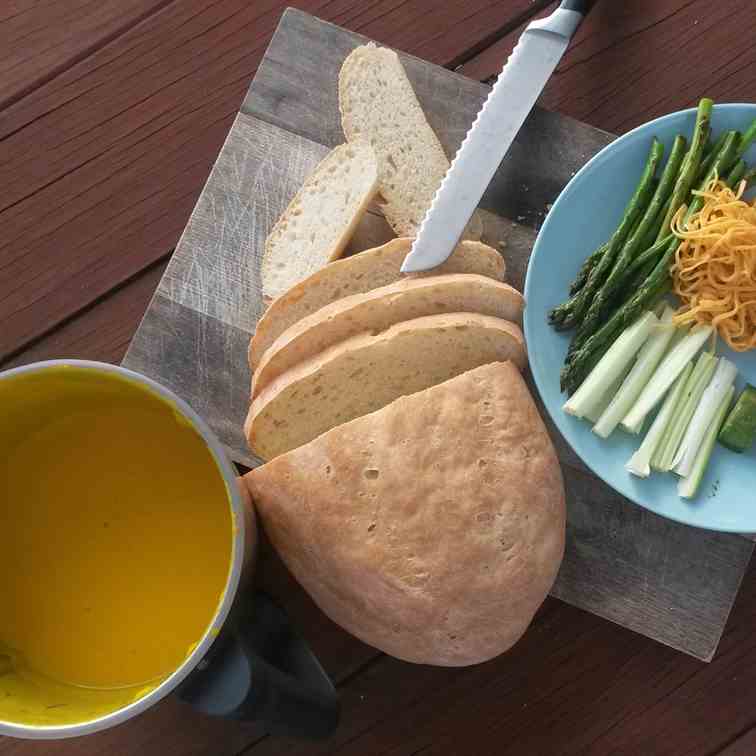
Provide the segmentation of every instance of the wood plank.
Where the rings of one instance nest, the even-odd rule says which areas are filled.
[[[62,325],[0,364],[0,368],[4,369],[39,361],[63,358],[95,360],[117,364],[122,360],[163,274],[166,263],[158,262],[86,309],[78,313]]]
[[[704,0],[662,0],[652,3],[636,0],[620,3],[605,0],[597,3],[582,26],[540,100],[542,106],[568,115],[614,133],[623,133],[655,117],[694,105],[701,96],[708,96],[719,102],[753,102],[756,97],[756,50],[751,42],[756,31],[756,17],[752,2],[733,0],[713,4]],[[519,36],[519,30],[505,37],[460,69],[466,75],[483,79],[497,74]]]
[[[68,0],[64,3],[47,1],[43,2],[4,3],[0,15],[0,109],[4,108],[98,49],[148,18],[171,0]]]
[[[580,756],[685,754],[695,756],[714,753],[756,722],[751,688],[756,657],[756,643],[750,630],[756,617],[756,567],[751,567],[717,658],[709,666],[608,623],[598,623],[588,615],[550,598],[524,637],[511,651],[488,663],[467,669],[443,669],[414,666],[383,657],[367,669],[343,691],[344,723],[333,741],[320,747],[266,738],[244,753],[250,756],[311,756],[328,753],[365,756],[420,753],[489,756],[532,754]],[[733,755],[752,751],[735,749]]]
[[[241,112],[237,118],[151,306],[124,360],[125,365],[151,376],[178,393],[206,419],[235,460],[251,467],[260,462],[249,453],[241,429],[248,405],[250,376],[245,357],[249,337],[262,310],[259,268],[263,242],[275,220],[327,148]],[[754,545],[739,537],[705,532],[676,525],[627,502],[593,477],[568,467],[576,458],[563,442],[558,442],[570,497],[567,553],[553,595],[707,660],[713,653]],[[520,287],[535,232],[519,224],[486,214],[487,227],[503,242],[513,282]]]
[[[537,11],[543,0],[507,0],[503,3],[489,0],[419,0],[384,2],[356,3],[352,0],[335,0],[316,15],[342,27],[365,34],[397,49],[407,51],[430,62],[447,67],[454,67],[477,48],[488,46],[492,40],[505,34]],[[293,8],[302,8],[299,3],[289,3]]]
[[[245,0],[219,0],[213,4],[171,3],[6,109],[0,120],[0,176],[4,189],[0,203],[0,290],[9,294],[0,300],[0,319],[9,326],[0,334],[0,358],[9,355],[164,255],[176,242],[277,22],[283,3],[277,0],[250,3]],[[529,9],[529,0],[518,0],[505,4],[436,0],[432,6],[422,0],[378,0],[357,13],[353,1],[301,0],[295,4],[371,33],[376,30],[387,44],[397,40],[416,50],[437,46],[436,61],[444,63],[476,44],[489,26],[506,28],[507,21]],[[444,30],[425,18],[434,8],[443,20]]]
[[[655,686],[654,660],[648,654],[639,659],[635,674],[646,677],[645,686],[637,685],[631,706],[627,706],[616,726],[604,729],[585,751],[588,756],[602,756],[608,753],[638,753],[654,755],[668,753],[673,749],[680,753],[706,755],[714,753],[734,737],[755,724],[753,682],[756,671],[756,640],[753,633],[753,626],[756,619],[756,565],[752,564],[745,576],[732,618],[727,627],[717,656],[712,664],[687,666],[680,663],[676,656],[670,665],[662,665],[658,672],[672,679],[662,685],[666,695],[645,700]],[[614,684],[617,689],[622,687],[624,675],[619,675]],[[622,692],[616,689],[612,695],[621,701]]]

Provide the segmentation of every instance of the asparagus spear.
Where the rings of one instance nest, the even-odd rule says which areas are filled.
[[[746,172],[746,163],[741,159],[733,166],[725,181],[725,182],[729,187],[734,189],[738,183],[742,180]]]
[[[691,184],[699,170],[700,159],[703,148],[708,137],[710,116],[713,102],[705,98],[700,101],[690,149],[683,158],[671,196],[665,206],[666,210],[659,225],[658,236],[659,248],[656,245],[645,251],[649,253],[634,271],[641,270],[643,265],[651,266],[655,255],[666,255],[668,250],[663,241],[669,232],[663,233],[669,226],[674,213],[687,197]],[[601,293],[597,294],[589,306],[590,317],[586,314],[587,323],[581,325],[580,329],[569,348],[564,372],[569,373],[569,364],[575,355],[587,342],[600,321],[602,313],[607,308],[613,293],[629,279],[623,276],[625,263],[611,282],[609,289],[599,304],[596,300],[601,298]],[[568,318],[564,318],[562,325],[569,323]],[[715,161],[722,153],[721,148]],[[676,140],[675,147],[680,143]]]
[[[666,215],[663,220],[657,237],[657,241],[667,233],[672,219],[679,208],[685,201],[699,171],[703,149],[709,136],[711,112],[713,105],[713,101],[707,98],[702,98],[699,102],[695,125],[690,148],[685,158],[672,194],[672,199]]]
[[[742,159],[756,137],[756,119],[754,119],[743,134],[739,141],[735,155],[735,159],[738,160]]]
[[[633,294],[637,292],[638,288],[644,284],[646,280],[653,270],[656,264],[658,258],[652,258],[647,260],[643,266],[638,269],[634,277],[630,278],[627,290],[631,293],[626,299],[627,302]]]
[[[631,267],[626,271],[623,284],[619,287],[620,291],[629,292],[624,296],[616,296],[612,307],[617,310],[630,301],[641,286],[643,286],[656,265],[659,255],[663,254],[667,246],[674,237],[670,234],[634,261]],[[584,338],[578,338],[577,334],[570,343],[565,360],[565,366],[570,363],[574,355],[588,340],[590,334]],[[660,301],[665,291],[657,295],[655,301]]]
[[[563,303],[555,307],[549,312],[548,320],[556,329],[561,330],[561,324],[570,313],[578,300],[578,296],[590,278],[591,274],[609,247],[611,239],[589,256],[584,262],[570,288],[570,297]],[[624,210],[621,224],[624,222],[633,203],[635,194]],[[636,217],[629,233],[633,233],[640,222],[640,217]],[[658,183],[654,182],[653,191]]]
[[[623,283],[631,280],[636,273],[641,270],[650,262],[655,262],[658,257],[664,250],[672,238],[672,234],[668,234],[643,252],[634,259],[626,271],[626,275],[623,280]]]
[[[640,250],[646,250],[653,246],[656,240],[663,221],[671,204],[672,198],[671,195],[664,204],[658,214],[654,222],[647,233],[641,244]]]
[[[591,271],[583,288],[572,298],[552,311],[548,317],[558,330],[570,329],[582,319],[592,300],[610,270],[615,258],[635,224],[641,216],[650,199],[655,171],[663,153],[663,146],[654,138],[640,181],[628,206],[625,215],[609,243],[608,248]]]
[[[727,132],[723,132],[718,138],[712,147],[710,151],[706,154],[702,160],[698,176],[695,182],[700,183],[705,178],[713,164],[714,161],[722,149],[724,141],[727,135]]]
[[[720,154],[714,156],[708,173],[701,181],[698,188],[702,190],[714,175],[714,169],[729,162],[734,151],[737,136],[735,132],[727,132],[723,136]],[[625,283],[634,274],[650,261],[655,260],[663,250],[667,241],[672,238],[669,234],[663,239],[641,253],[631,264],[628,270],[628,277],[624,278]],[[742,179],[749,181],[749,175],[746,171],[746,164],[741,159],[732,169],[726,180],[727,184],[732,188]],[[695,197],[686,213],[686,220],[699,209],[702,201]],[[751,181],[756,175],[756,169],[751,169]]]
[[[578,293],[584,286],[592,269],[598,262],[608,247],[608,242],[600,247],[591,255],[585,260],[570,288],[569,292],[571,297]],[[644,244],[650,234],[646,235],[642,249],[650,245],[655,237],[657,231],[652,228],[653,236],[648,244]],[[638,228],[639,221],[635,226],[631,234]]]
[[[723,176],[733,163],[739,138],[738,132],[733,130],[728,132],[724,141],[723,146],[708,173],[698,186],[698,189],[702,189],[716,176]],[[684,223],[695,213],[699,211],[704,203],[704,199],[700,196],[696,194],[691,201],[686,211]]]
[[[674,141],[671,153],[658,186],[636,230],[623,246],[606,281],[594,297],[578,329],[577,340],[583,341],[598,328],[601,317],[606,311],[611,300],[624,280],[625,271],[638,252],[642,241],[665,202],[672,192],[685,154],[686,139],[678,134]]]
[[[637,318],[642,310],[647,309],[662,295],[668,291],[670,286],[669,265],[677,246],[676,237],[668,244],[667,248],[644,283],[627,303],[617,310],[602,327],[588,338],[581,348],[574,352],[571,359],[562,370],[560,377],[561,388],[571,394],[582,382],[590,370],[597,354],[602,353],[628,324]]]
[[[580,291],[587,280],[590,272],[597,263],[606,250],[608,245],[605,243],[586,259],[580,269],[575,279],[571,285],[569,292],[571,296]]]

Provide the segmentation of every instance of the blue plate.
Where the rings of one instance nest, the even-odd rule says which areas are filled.
[[[565,414],[561,409],[566,397],[559,390],[559,375],[569,342],[569,334],[558,333],[547,324],[547,312],[567,297],[569,286],[584,259],[607,239],[619,223],[624,208],[637,183],[654,135],[664,143],[666,159],[675,135],[682,132],[690,140],[695,119],[694,108],[665,116],[635,129],[607,146],[579,171],[553,204],[537,239],[526,275],[524,325],[532,373],[545,406],[566,440],[585,463],[610,486],[634,502],[658,514],[697,527],[729,532],[756,532],[756,450],[737,455],[717,444],[695,500],[680,499],[675,475],[654,473],[647,480],[634,477],[625,470],[625,464],[642,440],[618,430],[604,441],[591,432],[591,424]],[[731,104],[715,106],[712,122],[714,139],[724,130],[735,129],[744,130],[756,116],[755,104]],[[748,381],[756,386],[756,352],[735,354],[720,341],[717,352],[734,361],[739,371],[737,391]],[[756,163],[756,149],[753,145],[746,156],[749,165]]]

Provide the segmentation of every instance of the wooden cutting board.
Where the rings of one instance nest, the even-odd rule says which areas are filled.
[[[251,381],[246,356],[249,339],[263,310],[258,267],[265,237],[305,178],[330,149],[343,141],[337,105],[337,74],[346,54],[367,39],[293,9],[283,16],[179,244],[123,363],[155,379],[186,399],[212,427],[234,460],[249,467],[259,463],[249,453],[242,432]],[[754,545],[744,537],[699,530],[662,519],[620,497],[588,471],[550,425],[562,464],[568,493],[568,548],[552,595],[707,661],[713,657]],[[486,241],[502,249],[508,263],[508,280],[520,289],[536,232],[555,197],[584,162],[613,139],[611,135],[562,116],[537,109],[530,116],[483,199]],[[488,92],[485,86],[418,59],[400,55],[417,94],[448,155],[453,155]],[[393,235],[379,212],[369,212],[350,245],[353,252],[384,242]],[[584,254],[585,250],[565,250],[565,254]]]

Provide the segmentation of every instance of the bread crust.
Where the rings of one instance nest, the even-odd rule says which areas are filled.
[[[252,369],[259,363],[265,351],[282,332],[299,320],[341,297],[364,292],[398,281],[405,276],[400,271],[401,263],[410,249],[413,240],[409,238],[397,238],[383,245],[331,263],[292,287],[273,301],[258,323],[249,348],[249,361]],[[459,244],[447,261],[428,273],[414,274],[410,277],[422,277],[447,273],[475,273],[503,281],[506,273],[505,261],[496,250],[482,243],[466,241]]]
[[[330,618],[360,639],[402,660],[455,667],[481,662],[503,653],[521,637],[554,582],[562,557],[565,539],[565,498],[560,468],[550,440],[519,371],[510,363],[494,363],[477,368],[427,390],[400,399],[378,411],[345,424],[249,473],[246,478],[267,534],[295,577]]]
[[[338,343],[363,332],[378,333],[399,322],[427,315],[461,312],[484,314],[521,324],[524,300],[520,292],[507,284],[477,274],[444,274],[420,278],[407,278],[363,294],[355,294],[336,301],[297,322],[281,334],[265,353],[254,374],[251,394],[253,399],[268,385],[285,371]]]

